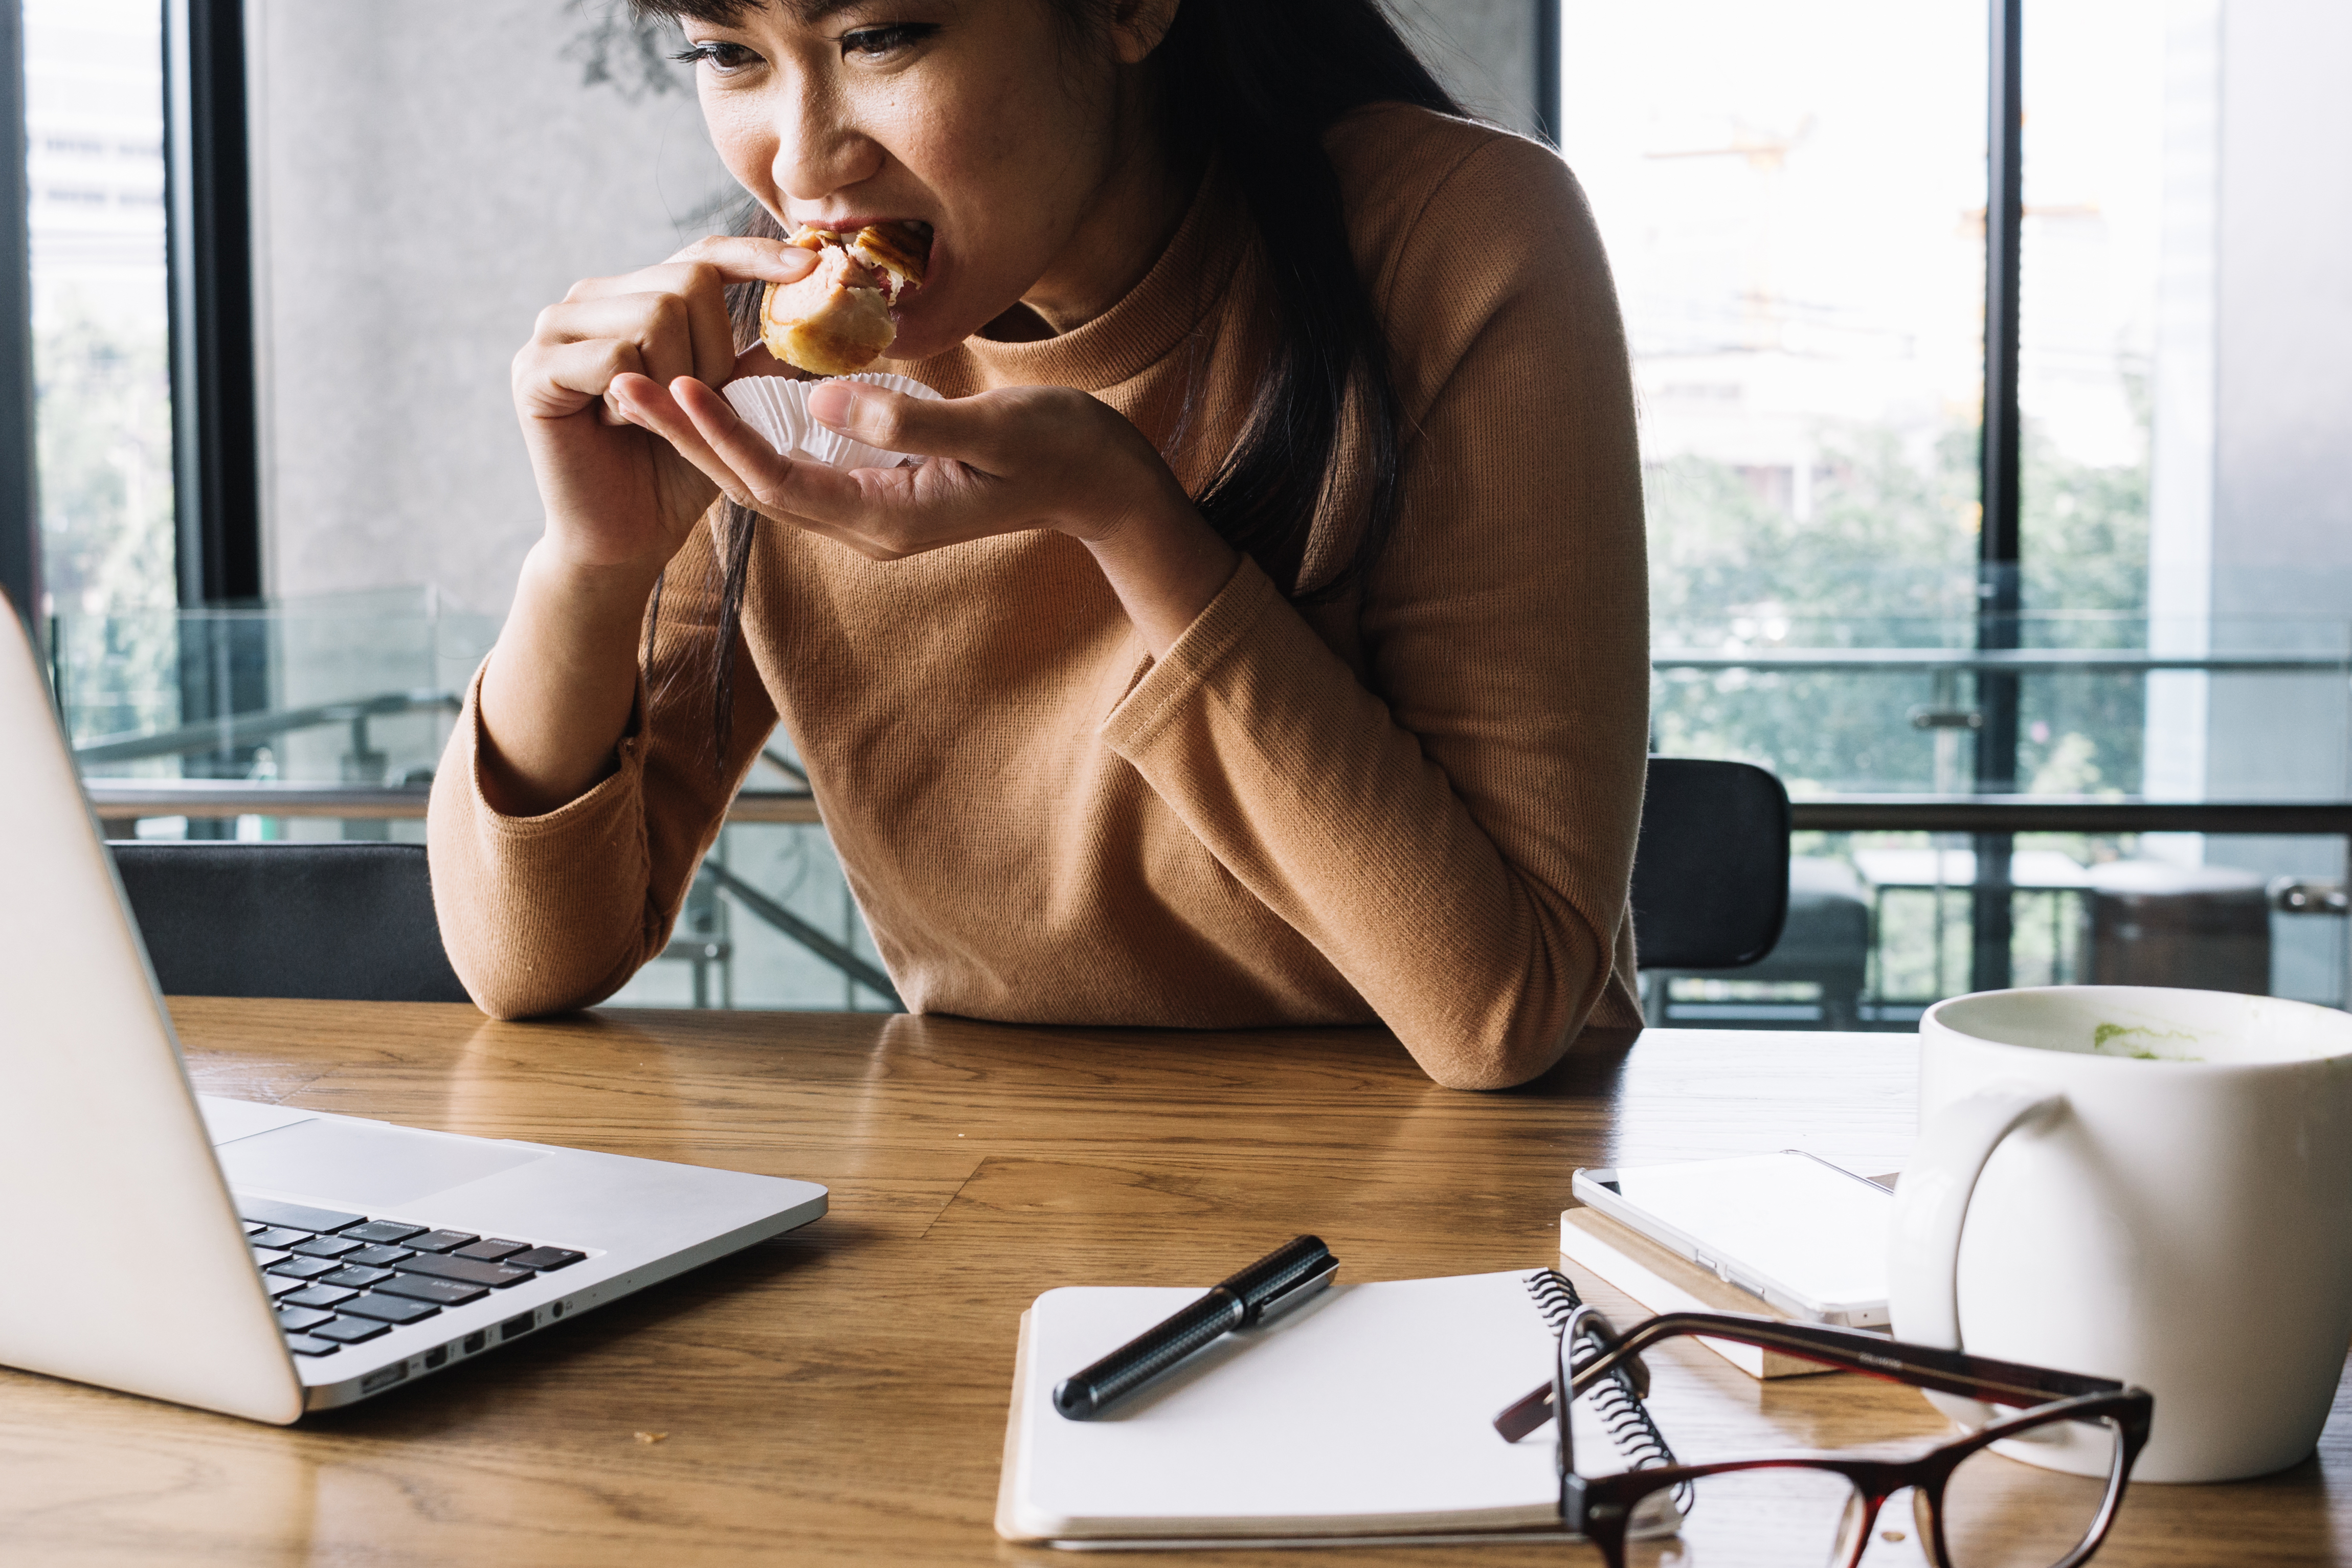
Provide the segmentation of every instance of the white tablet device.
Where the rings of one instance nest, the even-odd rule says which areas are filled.
[[[1848,1327],[1882,1327],[1887,1323],[1885,1258],[1893,1195],[1887,1186],[1800,1152],[1635,1168],[1576,1170],[1571,1187],[1577,1198],[1795,1319]]]

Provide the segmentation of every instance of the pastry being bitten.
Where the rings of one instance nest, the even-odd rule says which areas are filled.
[[[761,337],[771,353],[786,363],[818,375],[844,375],[862,371],[893,342],[897,331],[889,311],[906,291],[921,286],[930,237],[922,226],[886,222],[848,234],[803,226],[786,242],[818,253],[818,266],[797,284],[769,284],[761,300]]]

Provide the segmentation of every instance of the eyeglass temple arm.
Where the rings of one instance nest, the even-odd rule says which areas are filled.
[[[1895,1341],[1864,1331],[1730,1314],[1668,1313],[1641,1322],[1573,1373],[1571,1398],[1644,1348],[1674,1336],[1696,1334],[1748,1344],[1830,1366],[2011,1406],[2022,1406],[2085,1394],[2118,1392],[2124,1385],[2117,1382]],[[1505,1440],[1516,1442],[1551,1418],[1552,1388],[1549,1383],[1509,1405],[1493,1423]]]

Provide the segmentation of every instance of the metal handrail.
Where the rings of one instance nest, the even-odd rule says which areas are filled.
[[[1715,671],[1739,669],[1820,672],[1948,671],[2014,674],[2141,673],[2155,671],[2197,671],[2236,674],[2352,673],[2352,652],[2325,655],[2287,653],[2175,655],[2132,649],[1996,649],[1899,648],[1777,648],[1715,652],[1653,650],[1652,668]]]
[[[440,689],[418,689],[295,709],[253,710],[160,731],[122,732],[82,742],[73,748],[77,763],[86,767],[224,750],[258,743],[292,731],[419,710],[456,711],[462,704],[457,693]]]
[[[2027,674],[2186,672],[2293,674],[2352,672],[2352,652],[2326,655],[2285,653],[2177,655],[2126,649],[1780,648],[1727,652],[1653,650],[1653,670],[1816,672],[1939,671]],[[458,694],[446,689],[417,689],[299,708],[236,713],[160,731],[125,731],[81,742],[73,749],[78,764],[87,767],[225,750],[258,743],[293,731],[420,710],[457,711],[462,705]],[[805,784],[804,771],[771,749],[761,758]]]
[[[244,816],[364,819],[422,819],[427,813],[429,785],[353,785],[258,780],[84,778],[84,793],[94,813],[103,820],[144,816],[221,819]],[[738,793],[729,808],[730,821],[813,824],[822,821],[813,795],[803,791],[746,790]]]
[[[1800,831],[1937,831],[1990,833],[2046,832],[2098,833],[2180,832],[2284,835],[2352,835],[2352,801],[2286,802],[2166,802],[2136,797],[1887,794],[1839,795],[1791,801],[1791,826]]]
[[[713,859],[705,859],[701,871],[758,918],[903,1010],[904,1005],[887,974],[841,942],[781,904]]]

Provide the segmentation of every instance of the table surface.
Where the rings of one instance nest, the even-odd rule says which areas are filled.
[[[548,1024],[498,1024],[466,1007],[179,999],[173,1003],[195,1083],[206,1091],[433,1127],[814,1179],[832,1188],[824,1220],[400,1392],[283,1430],[0,1370],[0,1563],[48,1564],[962,1563],[1070,1561],[997,1541],[991,1529],[1019,1312],[1043,1289],[1071,1283],[1205,1284],[1292,1233],[1318,1232],[1357,1281],[1550,1266],[1575,1166],[1720,1156],[1788,1145],[1897,1165],[1912,1140],[1914,1045],[1906,1037],[1679,1030],[1584,1046],[1537,1085],[1488,1096],[1438,1089],[1378,1031],[1216,1034],[1024,1028],[900,1016],[611,1012]],[[2317,1457],[2274,1478],[2227,1487],[2134,1487],[2100,1564],[2308,1564],[2352,1558],[2352,1415],[2342,1394]],[[1843,1373],[1758,1384],[1687,1342],[1652,1352],[1654,1409],[1685,1458],[1723,1458],[1940,1433],[1915,1393]],[[1297,1553],[1208,1552],[1222,1563],[1597,1563],[1591,1548],[1558,1542]],[[1700,1512],[1672,1563],[1819,1566],[1819,1551]],[[1878,1542],[1871,1564],[1919,1562],[1915,1542]],[[1588,1279],[1588,1294],[1625,1321],[1639,1312]]]

